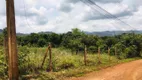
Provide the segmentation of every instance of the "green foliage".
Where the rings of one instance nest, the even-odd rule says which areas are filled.
[[[83,56],[82,54],[78,55],[72,55],[71,51],[61,48],[52,49],[52,57],[53,63],[52,61],[53,67],[53,73],[47,73],[45,72],[48,67],[48,60],[49,60],[48,56],[45,62],[43,70],[40,69],[41,64],[45,53],[46,48],[38,48],[34,47],[30,48],[23,46],[25,47],[20,47],[18,48],[19,56],[19,68],[21,77],[23,80],[27,80],[29,77],[26,78],[26,76],[24,79],[23,75],[33,74],[40,74],[36,77],[32,77],[33,79],[42,80],[58,80],[60,76],[61,79],[61,76],[67,76],[65,77],[71,76],[80,75],[84,73],[89,72],[95,69],[98,65],[98,54],[92,54],[88,53],[87,56],[87,66],[84,66]],[[109,62],[107,54],[102,53],[101,56],[101,65],[107,65],[113,63],[115,63],[119,60],[116,57],[112,56],[111,57],[111,62]],[[3,78],[4,74],[5,76],[7,71],[6,69],[5,62],[4,64],[0,62],[0,66],[3,66],[1,67],[0,68],[0,74]],[[4,62],[4,55],[3,50],[0,54],[3,54],[1,55],[0,56],[0,61]],[[33,76],[35,75],[31,75]]]
[[[39,48],[40,47],[44,47],[46,43],[46,40],[44,39],[39,39],[37,44]]]
[[[72,29],[72,34],[77,36],[82,35],[85,33],[81,32],[82,31],[77,28],[73,28],[75,29]]]
[[[77,58],[73,56],[68,55],[64,56],[61,58],[57,60],[59,61],[56,61],[56,65],[55,65],[58,69],[58,70],[71,68],[79,66],[79,62],[78,58]]]
[[[47,46],[49,42],[53,43],[53,47],[54,45],[55,47],[60,45],[61,41],[61,36],[55,33],[46,34],[42,34],[32,33],[30,35],[22,36],[17,36],[17,40],[19,45],[23,46],[36,47],[42,47]]]
[[[0,50],[1,48],[0,53],[0,77],[6,76],[7,72],[7,67],[5,57],[4,53],[1,47]]]
[[[83,35],[81,41],[82,43],[88,46],[97,46],[97,41],[100,39],[96,36],[92,35]]]
[[[71,30],[73,31],[61,34],[51,33],[47,34],[39,33],[41,34],[33,33],[29,34],[31,35],[23,36],[17,36],[18,44],[22,46],[37,47],[46,47],[50,41],[52,43],[52,47],[59,47],[61,46],[67,49],[71,49],[72,53],[75,52],[76,52],[77,55],[79,51],[83,52],[84,50],[84,45],[86,45],[90,53],[91,52],[97,52],[98,47],[100,47],[101,51],[102,52],[107,52],[108,47],[112,49],[111,51],[111,55],[113,55],[112,53],[116,52],[115,51],[115,47],[117,50],[117,55],[119,59],[134,57],[139,56],[137,57],[141,56],[142,48],[142,36],[141,34],[137,34],[129,33],[120,35],[112,36],[99,37],[94,35],[88,35],[83,32],[80,30],[76,28],[74,29]],[[133,48],[134,49],[136,50],[134,52]],[[132,50],[130,50],[131,48]]]
[[[76,28],[71,31],[71,32],[61,34],[51,33],[47,34],[39,33],[41,34],[33,33],[29,34],[31,35],[21,36],[17,36],[18,46],[18,60],[20,75],[23,75],[40,73],[41,69],[39,69],[43,60],[45,53],[46,48],[51,41],[53,49],[52,52],[52,56],[53,72],[61,72],[62,75],[72,76],[76,74],[72,72],[68,72],[68,70],[78,69],[82,69],[84,70],[79,73],[81,74],[88,71],[91,71],[90,66],[95,67],[93,66],[97,67],[98,65],[98,56],[97,51],[98,53],[98,47],[100,47],[101,51],[101,65],[105,65],[110,63],[108,57],[110,57],[106,54],[109,46],[111,50],[110,55],[111,53],[111,63],[115,63],[119,59],[124,59],[138,57],[142,57],[142,35],[140,34],[130,34],[132,33],[108,37],[108,36],[103,37],[99,37],[94,35],[88,35]],[[0,77],[3,76],[7,75],[7,66],[6,62],[3,48],[0,48]],[[52,80],[59,79],[55,76],[51,74],[45,74],[41,72],[40,78],[36,79],[39,80]],[[84,49],[84,45],[88,46],[87,47],[87,66],[84,66],[83,57]],[[43,71],[47,69],[49,64],[49,54],[48,56],[43,67]],[[0,35],[0,45],[3,45],[3,35]],[[115,49],[117,49],[117,54],[114,58]],[[80,52],[80,54],[76,55],[72,54],[75,50],[76,54]],[[81,70],[77,70],[78,73]],[[63,47],[61,48],[56,48],[58,47]],[[4,34],[6,34],[5,31]],[[87,69],[85,68],[88,67]]]
[[[88,51],[95,53],[99,52],[98,51],[98,48],[95,46],[90,46],[88,49]]]
[[[124,54],[125,52],[125,57],[128,58],[136,57],[136,52],[137,54],[136,48],[138,48],[134,45],[126,48]]]
[[[18,53],[18,62],[20,73],[21,74],[26,74],[28,70],[26,69],[28,69],[27,66],[28,61],[27,58],[29,53],[29,49],[25,46],[23,47],[19,47],[18,50],[19,50]]]
[[[49,73],[48,75],[45,71],[44,73],[41,73],[41,74],[38,78],[37,80],[58,80],[55,75]]]

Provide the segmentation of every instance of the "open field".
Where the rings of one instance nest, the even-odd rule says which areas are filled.
[[[74,51],[74,53],[70,52],[72,51],[67,49],[61,48],[53,48],[52,51],[52,62],[53,68],[52,72],[47,72],[49,60],[49,55],[48,55],[44,65],[42,69],[40,67],[42,63],[44,55],[45,55],[46,48],[41,48],[31,47],[33,48],[25,47],[19,47],[19,62],[20,78],[23,80],[29,80],[33,79],[38,80],[61,80],[65,79],[69,77],[76,77],[81,76],[87,73],[111,66],[124,62],[128,62],[139,58],[126,59],[120,60],[115,57],[117,56],[110,56],[110,60],[109,61],[109,57],[107,53],[101,53],[100,58],[100,62],[99,64],[98,58],[98,54],[96,53],[88,53],[87,56],[87,64],[85,67],[84,63],[84,59],[83,52],[79,52],[77,56]],[[6,65],[4,61],[5,61],[2,47],[1,50],[2,50],[0,54],[1,54],[0,59],[1,66],[0,71],[1,77],[2,79],[6,79],[7,77],[7,69],[5,65]]]

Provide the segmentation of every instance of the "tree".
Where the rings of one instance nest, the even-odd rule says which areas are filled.
[[[105,42],[108,47],[111,47],[117,43],[119,41],[114,37],[107,37],[107,40],[106,38]]]
[[[88,47],[91,46],[97,46],[96,42],[97,42],[99,38],[97,36],[91,35],[83,35],[81,42],[88,46]]]
[[[59,34],[53,33],[49,35],[49,41],[52,42],[53,46],[55,46],[60,45],[61,41],[61,38]]]
[[[126,48],[125,49],[124,54],[125,52],[125,58],[130,58],[138,56],[135,54],[137,53],[136,48],[138,48],[134,45]]]
[[[82,45],[81,40],[77,39],[74,39],[69,41],[69,46],[72,51],[74,51],[75,49],[76,53],[77,55],[80,48],[81,50],[83,47],[83,43]]]
[[[98,39],[98,41],[96,43],[97,47],[100,47],[102,50],[103,51],[107,50],[107,45],[106,45],[104,40],[102,39]]]
[[[116,43],[118,44],[115,44],[113,49],[117,48],[117,55],[119,59],[125,58],[124,49],[127,47],[125,45],[120,42]]]
[[[44,47],[46,44],[46,40],[41,38],[38,40],[37,46],[38,44],[38,47]]]

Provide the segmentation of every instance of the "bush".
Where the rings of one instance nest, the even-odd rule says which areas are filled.
[[[7,66],[4,53],[2,49],[0,52],[0,77],[2,77],[3,75],[3,77],[7,75]]]
[[[53,56],[53,62],[54,70],[57,71],[64,69],[70,69],[68,68],[78,67],[80,64],[81,66],[83,61],[80,55],[72,55],[70,51],[68,50],[64,50],[60,51],[59,49],[55,49],[54,51],[53,49],[53,54],[54,58]]]
[[[18,62],[20,74],[26,74],[27,72],[27,65],[28,61],[27,58],[29,53],[29,49],[26,47],[19,47],[18,50],[19,48],[18,55]]]
[[[136,57],[137,55],[136,46],[132,45],[134,46],[127,47],[125,50],[125,57],[128,58]]]
[[[98,51],[98,48],[94,46],[90,46],[88,49],[88,51],[95,53]]]
[[[79,65],[79,61],[76,57],[69,55],[71,56],[66,56],[68,55],[64,56],[57,61],[56,60],[56,65],[55,65],[57,69],[58,70],[71,68],[76,67]]]

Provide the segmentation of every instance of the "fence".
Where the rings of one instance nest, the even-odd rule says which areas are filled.
[[[47,70],[48,71],[52,71],[53,69],[52,61],[53,63],[52,58],[52,48],[50,43],[49,46],[48,46],[44,56],[43,59],[41,66],[41,68],[42,68],[48,55],[49,52],[49,64]],[[84,59],[84,64],[86,67],[88,63],[87,62],[88,58],[87,60],[87,54],[88,56],[87,51],[87,47],[85,44],[84,49],[84,57],[83,55]],[[98,47],[98,57],[97,55],[98,59],[97,63],[100,64],[102,63],[101,58],[101,49],[102,48]],[[111,57],[110,52],[111,54],[111,50],[112,49],[108,48],[108,54],[107,52],[108,56],[108,61],[111,62]],[[114,56],[118,57],[117,56],[117,48],[115,48]]]

